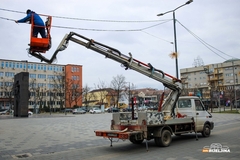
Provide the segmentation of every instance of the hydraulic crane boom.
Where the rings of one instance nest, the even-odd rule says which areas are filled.
[[[166,73],[165,73],[161,70],[154,68],[150,63],[146,64],[138,60],[133,58],[131,53],[129,53],[129,56],[123,54],[118,50],[109,46],[100,43],[73,32],[69,32],[71,33],[65,35],[65,36],[54,53],[51,59],[48,59],[40,54],[35,52],[31,52],[29,53],[42,61],[44,61],[48,63],[52,63],[56,58],[57,55],[59,51],[62,51],[66,49],[68,45],[69,41],[72,41],[94,51],[99,53],[103,55],[107,58],[109,58],[119,63],[124,66],[126,70],[131,69],[136,71],[147,76],[160,82],[166,87],[167,87],[172,90],[172,91],[166,99],[162,107],[162,111],[167,113],[171,113],[172,116],[176,114],[174,114],[174,109],[179,96],[180,96],[182,88],[181,80],[174,77]]]

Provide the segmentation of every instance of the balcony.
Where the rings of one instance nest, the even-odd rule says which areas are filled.
[[[209,79],[210,81],[214,81],[223,80],[223,76],[219,77],[210,77]]]

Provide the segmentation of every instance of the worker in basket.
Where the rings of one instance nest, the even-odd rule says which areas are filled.
[[[33,31],[33,37],[37,37],[39,32],[42,38],[46,38],[45,25],[43,21],[39,15],[33,11],[32,12],[29,8],[26,12],[27,16],[19,20],[14,21],[17,23],[24,23],[29,22],[31,25],[32,15],[33,17],[33,22],[34,26]]]

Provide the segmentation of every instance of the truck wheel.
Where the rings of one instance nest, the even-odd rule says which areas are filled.
[[[168,147],[170,144],[172,140],[171,134],[169,130],[163,130],[162,135],[161,133],[161,137],[156,137],[154,138],[155,142],[155,143],[157,146]]]
[[[209,137],[211,133],[211,130],[209,124],[205,124],[203,128],[202,135],[204,137]]]
[[[129,142],[132,142],[134,144],[141,144],[143,142],[143,138],[142,140],[136,140],[134,136],[131,136],[129,140],[131,141]]]

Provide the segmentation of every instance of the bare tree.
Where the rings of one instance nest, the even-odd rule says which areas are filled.
[[[72,96],[73,94],[73,99],[75,103],[75,106],[77,106],[79,101],[82,100],[83,91],[80,87],[79,84],[73,84],[73,89],[72,87],[73,91],[72,89],[73,93]]]
[[[117,95],[115,91],[116,90],[114,90],[110,88],[108,90],[108,94],[109,98],[110,106],[114,106],[115,107],[117,103]]]
[[[72,88],[73,84],[73,80],[68,78],[67,77],[65,85],[66,93],[66,102],[68,102],[68,107],[71,107],[74,101],[73,96],[73,92]]]
[[[103,105],[104,104],[104,100],[105,100],[108,93],[107,91],[107,87],[104,81],[99,80],[99,84],[95,85],[95,88],[99,90],[96,91],[98,91],[100,100],[99,99],[100,103],[99,101],[100,105]]]
[[[60,109],[61,111],[64,107],[65,91],[65,76],[64,74],[55,72],[56,75],[55,76],[53,79],[54,84],[54,88],[56,92],[56,97],[60,102]]]
[[[125,81],[125,77],[122,75],[116,75],[118,76],[112,78],[114,79],[111,81],[111,89],[112,87],[114,91],[115,89],[116,94],[117,102],[116,100],[117,106],[118,107],[119,107],[118,104],[120,96],[120,92],[123,90],[124,90],[126,82]]]
[[[38,86],[37,90],[36,91],[36,96],[39,98],[36,98],[40,101],[38,101],[39,107],[39,111],[40,113],[43,109],[44,102],[46,101],[46,88],[45,88]]]
[[[4,96],[8,99],[10,107],[11,109],[12,105],[13,96],[12,92],[13,84],[13,78],[12,81],[7,81],[3,80],[2,88],[4,92]]]
[[[68,106],[71,107],[73,106],[73,103],[76,107],[78,104],[78,102],[82,100],[82,97],[83,91],[80,85],[80,80],[79,80],[72,78],[66,78],[65,85],[66,101],[68,102]],[[66,77],[68,77],[67,74]]]
[[[83,89],[83,99],[84,99],[83,103],[85,104],[87,110],[88,108],[90,103],[94,101],[95,101],[95,97],[96,97],[94,93],[95,92],[90,92],[91,88],[86,84]]]
[[[29,84],[30,93],[31,97],[31,101],[32,99],[34,103],[34,112],[36,113],[37,112],[36,107],[37,109],[37,103],[39,99],[39,93],[40,87],[37,86],[36,79],[35,78],[31,78]]]
[[[125,87],[124,85],[125,91],[128,96],[127,98],[130,103],[132,96],[133,98],[134,92],[134,91],[136,88],[136,87],[133,83],[127,82],[125,82]]]
[[[225,91],[224,94],[224,99],[226,100],[230,100],[231,101],[230,105],[231,107],[231,111],[234,107],[235,99],[235,93],[234,86],[228,86]]]

